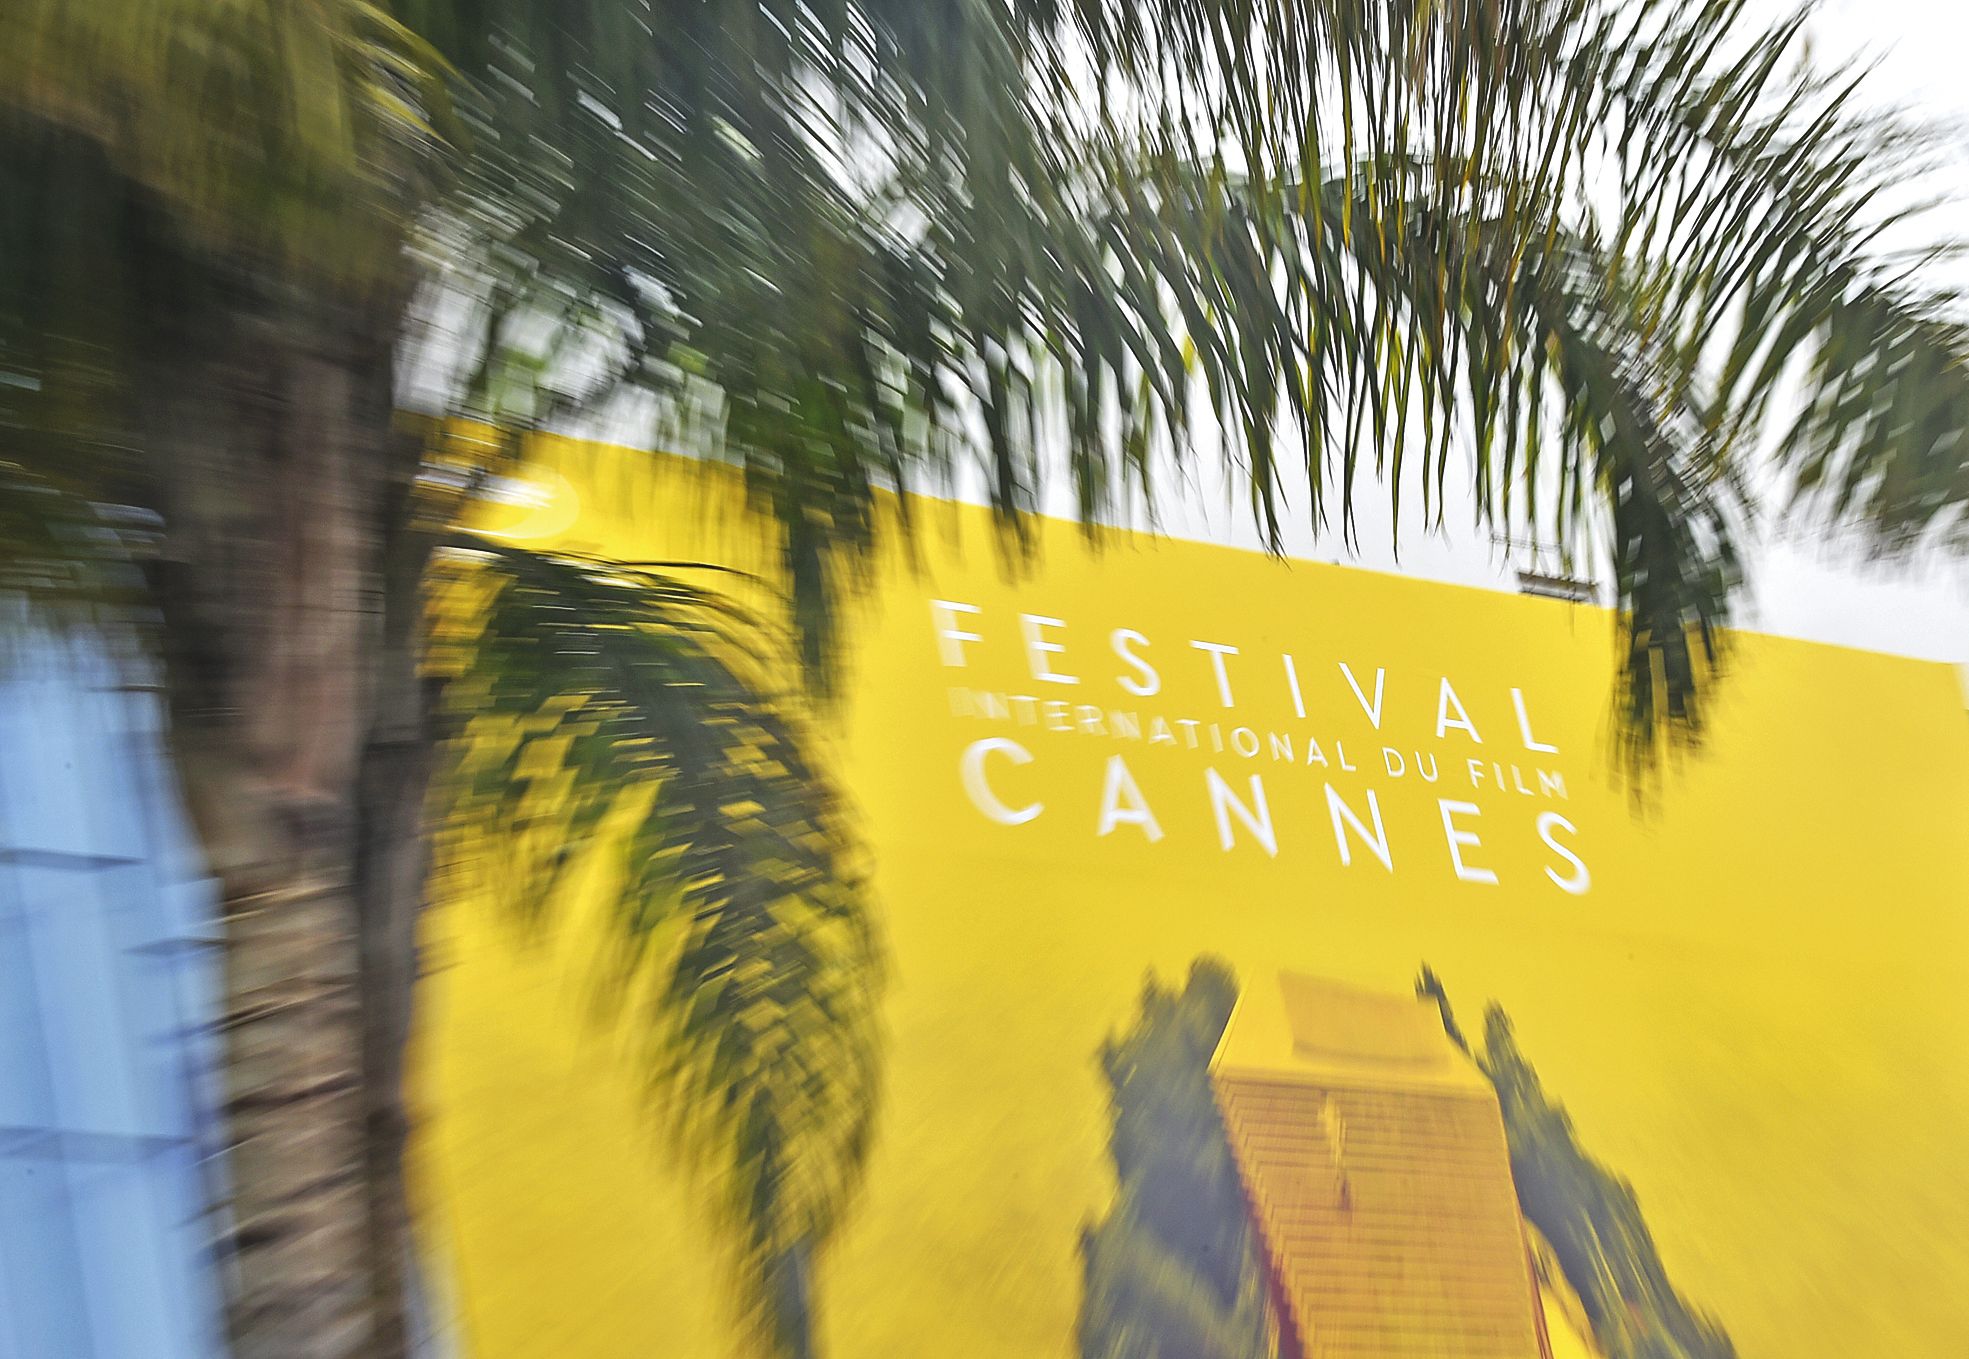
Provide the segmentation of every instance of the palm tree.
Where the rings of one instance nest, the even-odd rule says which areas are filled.
[[[811,1353],[813,1266],[861,1163],[875,1078],[869,977],[876,958],[854,849],[752,624],[676,573],[494,549],[458,529],[467,492],[524,448],[519,435],[635,390],[705,453],[734,463],[778,545],[801,661],[825,690],[834,604],[884,524],[877,502],[982,463],[1013,551],[1055,453],[1090,524],[1116,517],[1181,458],[1225,458],[1276,543],[1289,473],[1305,477],[1314,519],[1348,534],[1363,469],[1440,525],[1449,463],[1470,466],[1480,524],[1537,523],[1612,566],[1626,623],[1618,703],[1633,754],[1697,734],[1733,591],[1747,449],[1793,377],[1807,393],[1778,452],[1809,499],[1867,524],[1880,548],[1963,541],[1969,335],[1882,241],[1881,188],[1908,160],[1901,129],[1860,113],[1850,83],[1793,67],[1802,18],[1761,27],[1736,0],[555,0],[14,0],[0,19],[0,172],[5,178],[0,568],[62,616],[134,618],[157,647],[185,789],[227,905],[234,1343],[241,1357],[401,1353],[408,1240],[399,1173],[414,929],[438,825],[424,804],[440,756],[459,753],[442,824],[510,829],[523,896],[546,908],[563,838],[624,846],[625,995],[648,1003],[654,1070],[682,1141],[727,1189],[744,1306],[763,1351]],[[494,436],[426,435],[393,419],[401,355],[434,313],[464,319],[463,362],[427,388],[444,413],[492,417]],[[487,706],[471,738],[440,744],[434,679]],[[446,645],[419,671],[426,610]],[[464,627],[453,599],[490,600]]]

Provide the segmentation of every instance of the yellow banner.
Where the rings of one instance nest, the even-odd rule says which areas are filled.
[[[1476,1050],[1490,1002],[1592,1163],[1629,1183],[1672,1286],[1748,1359],[1961,1354],[1969,1279],[1969,854],[1969,716],[1949,667],[1741,634],[1705,748],[1665,769],[1654,799],[1640,802],[1609,766],[1612,622],[1603,610],[1136,536],[1091,548],[1075,526],[1043,521],[1029,569],[1004,568],[985,511],[936,505],[849,612],[846,690],[829,747],[870,844],[889,963],[883,1100],[863,1190],[817,1273],[822,1352],[836,1357],[1073,1355],[1089,1340],[1087,1230],[1112,1218],[1130,1173],[1109,1156],[1115,1109],[1101,1045],[1139,1022],[1145,976],[1179,989],[1197,958],[1220,959],[1245,998],[1211,1076],[1219,1107],[1238,1118],[1233,1045],[1270,1043],[1257,1062],[1300,1102],[1278,1116],[1307,1149],[1281,1173],[1232,1145],[1281,1324],[1331,1338],[1365,1326],[1387,1353],[1500,1353],[1379,1315],[1292,1282],[1311,1245],[1263,1219],[1270,1174],[1328,1217],[1326,1278],[1356,1267],[1374,1213],[1435,1201],[1394,1181],[1387,1153],[1435,1104],[1361,1101],[1359,1089],[1477,1092],[1462,1133],[1476,1179],[1503,1174],[1506,1126],[1547,1353],[1611,1353],[1621,1342],[1591,1281],[1568,1277],[1565,1207],[1531,1202],[1541,1176],[1559,1176],[1491,1053],[1485,1075],[1408,1012],[1419,968],[1432,968]],[[629,1025],[598,1013],[592,979],[598,920],[577,913],[543,940],[461,902],[432,917],[417,1050],[421,1216],[473,1356],[723,1356],[732,1349],[720,1255],[648,1106]],[[519,540],[639,558],[753,560],[757,549],[690,474],[624,452],[552,447],[490,528]],[[1450,1260],[1430,1297],[1480,1288]]]

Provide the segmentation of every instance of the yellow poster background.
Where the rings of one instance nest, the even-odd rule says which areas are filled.
[[[1224,956],[1248,983],[1287,966],[1398,991],[1428,961],[1473,1025],[1494,998],[1587,1150],[1632,1181],[1676,1284],[1723,1323],[1747,1359],[1969,1353],[1969,717],[1951,668],[1750,634],[1739,635],[1707,744],[1639,804],[1608,768],[1612,621],[1600,610],[1137,536],[1092,549],[1074,526],[1042,520],[1033,564],[1007,572],[983,510],[931,506],[915,536],[916,560],[886,559],[849,615],[848,682],[829,747],[872,850],[891,971],[886,1002],[886,1094],[866,1186],[822,1274],[824,1352],[843,1358],[1070,1355],[1080,1284],[1077,1235],[1112,1194],[1096,1045],[1129,1020],[1146,971],[1176,979],[1199,953]],[[626,1036],[597,1016],[590,977],[595,921],[574,911],[543,941],[464,901],[429,918],[416,1062],[418,1210],[469,1353],[484,1359],[728,1354],[723,1288],[691,1187],[671,1169]],[[754,560],[755,548],[690,473],[625,452],[545,445],[542,505],[503,509],[492,526],[515,537],[631,557]],[[967,796],[959,768],[967,746],[989,736],[1017,740],[1031,763],[992,756],[981,765],[1003,803],[1044,810],[1019,826],[995,823]],[[1243,797],[1259,775],[1278,843],[1274,857],[1240,823],[1223,849],[1204,771],[1214,768]],[[1326,785],[1363,817],[1376,790],[1394,870],[1361,849],[1340,863]],[[1096,834],[1112,756],[1121,754],[1162,836],[1130,823]],[[1579,896],[1558,889],[1547,869],[1567,870],[1534,829],[1545,810],[1563,813],[1593,883]],[[1113,710],[1195,719],[1199,748],[1113,736]],[[1293,762],[1210,748],[1209,723],[1294,736]],[[952,689],[1065,701],[1032,721],[981,717]],[[1150,698],[1124,689],[1113,631],[1137,632],[1162,685]],[[1475,803],[1463,856],[1497,883],[1457,878],[1439,800]],[[1382,749],[1439,755],[1440,784],[1389,776]],[[1561,774],[1564,798],[1516,791],[1512,763]],[[1364,689],[1386,671],[1380,729],[1338,669],[1345,662]],[[1444,678],[1477,733],[1437,731]],[[1231,710],[1201,640],[1230,646]],[[1063,648],[1037,660],[1078,685],[1034,681],[1033,639]],[[977,633],[954,667],[940,628]],[[1281,657],[1293,656],[1307,717],[1296,714]],[[1511,690],[1522,696],[1540,751],[1527,751]],[[1476,756],[1500,770],[1473,788],[1465,761]],[[1084,702],[1104,714],[1096,735],[1073,710]],[[1308,735],[1330,764],[1304,763]]]

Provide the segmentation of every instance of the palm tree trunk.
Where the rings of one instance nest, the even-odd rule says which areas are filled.
[[[192,812],[224,896],[231,1337],[235,1359],[323,1359],[404,1353],[408,1226],[402,1195],[402,1044],[408,1025],[412,930],[423,877],[421,810],[429,747],[415,671],[416,593],[422,558],[409,541],[404,508],[416,460],[393,440],[389,424],[390,346],[347,318],[236,309],[219,350],[169,364],[152,385],[159,409],[146,421],[171,483],[161,488],[166,536],[158,576],[177,754]]]
[[[434,762],[432,697],[419,673],[423,580],[432,540],[410,521],[408,480],[391,485],[384,508],[384,554],[374,698],[358,782],[356,868],[364,1045],[363,1070],[368,1237],[375,1352],[394,1359],[412,1348],[407,1302],[416,1267],[402,1161],[410,1125],[404,1098],[404,1055],[410,1035],[417,957],[416,928],[430,864],[425,802]]]

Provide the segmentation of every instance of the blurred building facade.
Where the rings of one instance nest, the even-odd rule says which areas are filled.
[[[1212,1082],[1269,1270],[1283,1357],[1301,1359],[1552,1359],[1512,1175],[1501,1114],[1491,1085],[1446,1035],[1430,1001],[1363,991],[1324,980],[1287,973],[1248,986],[1213,1061]]]
[[[18,630],[0,662],[0,1359],[204,1359],[224,1353],[221,1277],[211,1205],[223,1202],[216,1076],[220,952],[214,893],[176,799],[157,697],[129,683],[129,671],[79,639],[22,644]]]

